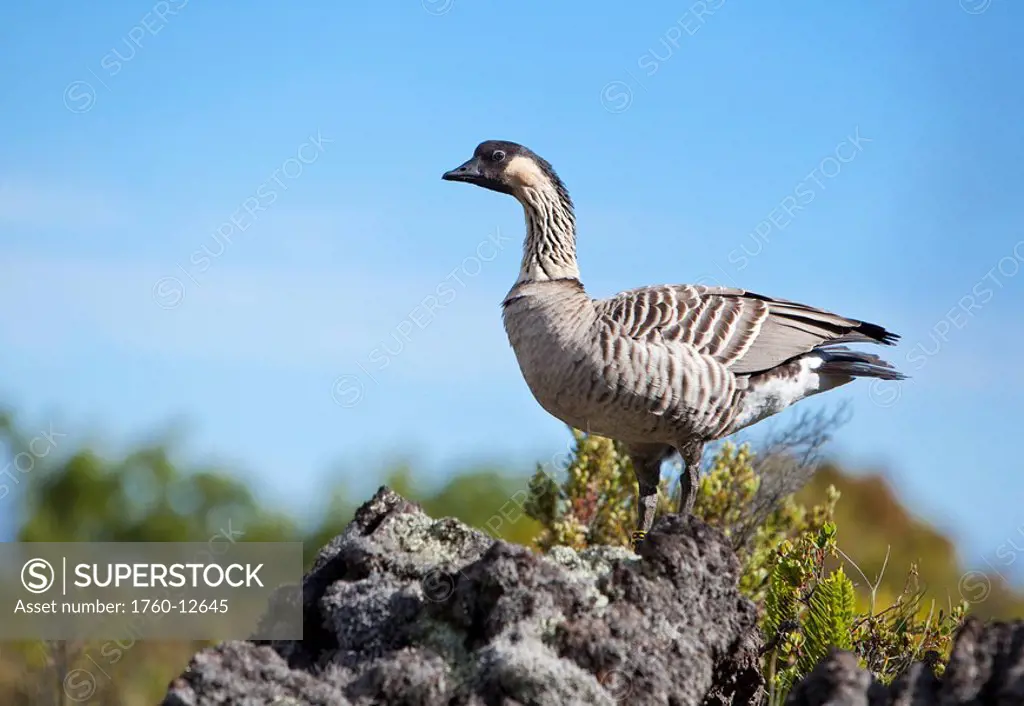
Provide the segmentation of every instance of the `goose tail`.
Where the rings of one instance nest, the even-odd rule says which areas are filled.
[[[823,361],[817,371],[820,375],[849,380],[860,377],[876,378],[886,380],[904,380],[908,377],[900,372],[890,363],[877,355],[853,350],[843,346],[819,348],[813,353]]]

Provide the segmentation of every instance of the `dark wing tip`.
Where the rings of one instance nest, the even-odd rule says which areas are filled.
[[[884,345],[894,345],[901,339],[901,335],[888,331],[884,327],[866,322],[862,322],[856,327],[856,331],[877,342]]]

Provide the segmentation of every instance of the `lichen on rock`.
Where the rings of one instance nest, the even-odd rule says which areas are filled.
[[[662,704],[672,706],[758,706],[766,700],[755,607],[737,588],[741,566],[724,534],[694,517],[661,516],[636,555],[622,547],[553,548],[545,555],[492,538],[451,519],[433,520],[414,504],[384,487],[358,511],[346,530],[322,549],[302,582],[304,639],[298,641],[228,642],[200,651],[169,688],[163,706],[295,706],[444,705],[465,706]],[[849,652],[833,649],[805,678],[794,684],[785,703],[794,706],[908,706],[1024,703],[1024,621],[987,625],[970,618],[957,636],[945,674],[937,678],[923,661],[885,687]]]
[[[562,546],[545,555],[489,537],[452,519],[435,520],[385,487],[359,510],[346,531],[323,548],[303,582],[304,640],[264,643],[225,642],[196,654],[186,671],[170,685],[164,706],[324,704],[543,704],[700,703],[719,691],[746,704],[761,694],[754,606],[736,590],[739,566],[722,534],[692,518],[663,518],[637,555],[623,548],[595,547],[578,553]]]

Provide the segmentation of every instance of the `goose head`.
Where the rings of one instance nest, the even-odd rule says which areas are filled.
[[[549,163],[524,146],[510,141],[489,140],[479,144],[470,159],[458,167],[442,174],[442,179],[473,184],[487,189],[511,195],[522,201],[527,191],[556,192],[567,198],[565,188]]]

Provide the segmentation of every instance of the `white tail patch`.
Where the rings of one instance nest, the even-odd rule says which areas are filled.
[[[821,365],[823,361],[819,356],[809,356],[799,361],[799,369],[795,375],[777,376],[752,384],[742,403],[742,408],[733,425],[734,431],[760,421],[779,412],[810,395],[822,391],[820,376],[816,371]]]

